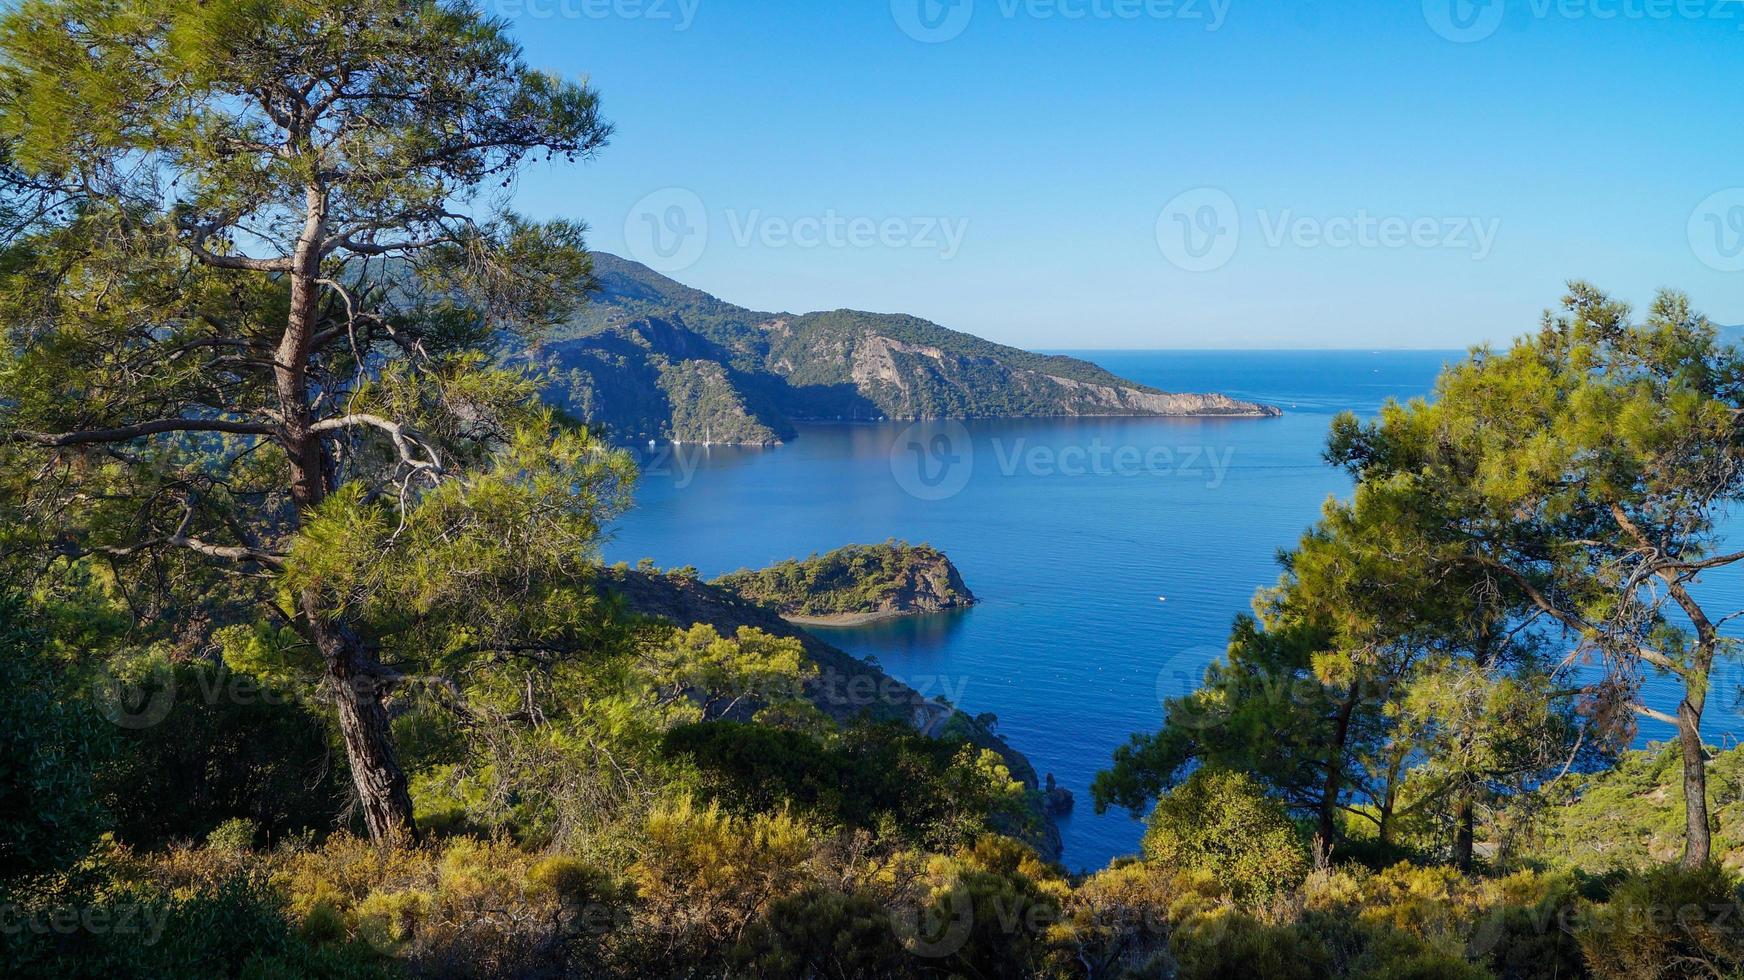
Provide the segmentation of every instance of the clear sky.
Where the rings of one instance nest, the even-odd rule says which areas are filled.
[[[1744,1],[1733,0],[813,0],[484,0],[488,9],[511,20],[535,67],[591,78],[618,133],[595,162],[529,173],[516,188],[516,205],[529,214],[585,219],[594,247],[645,260],[680,280],[751,308],[800,312],[843,307],[914,314],[992,339],[1033,348],[1300,347],[1458,347],[1526,332],[1570,277],[1583,277],[1640,305],[1660,286],[1683,288],[1718,323],[1744,323]]]

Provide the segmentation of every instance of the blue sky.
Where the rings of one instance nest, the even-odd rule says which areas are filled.
[[[910,313],[1007,343],[1040,348],[1297,347],[1455,347],[1524,333],[1577,275],[1640,304],[1662,285],[1685,289],[1719,323],[1744,323],[1744,131],[1735,103],[1744,86],[1744,4],[1737,0],[1411,0],[1388,2],[1214,0],[787,0],[484,0],[512,22],[535,67],[591,78],[618,133],[595,162],[530,172],[515,190],[520,210],[588,221],[593,246],[644,260],[683,281],[754,309],[802,311],[843,307]]]

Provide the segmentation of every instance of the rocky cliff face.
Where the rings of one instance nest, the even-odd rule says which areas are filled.
[[[936,612],[968,607],[977,601],[965,584],[958,570],[943,553],[929,548],[930,554],[922,554],[908,564],[895,591],[878,609],[869,611],[902,614]]]
[[[537,348],[508,353],[548,374],[548,397],[577,416],[599,424],[621,441],[661,440],[767,445],[791,438],[797,421],[1134,415],[1263,417],[1278,414],[1277,409],[1220,395],[1163,392],[1125,380],[1079,359],[1038,354],[1000,345],[908,316],[842,310],[800,315],[758,312],[735,306],[613,255],[594,254],[601,290],[573,323]]]

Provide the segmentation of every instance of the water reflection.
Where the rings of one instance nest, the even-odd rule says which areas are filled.
[[[853,627],[808,627],[816,636],[859,657],[889,657],[894,654],[911,663],[924,663],[944,656],[977,610],[971,608],[889,619]]]

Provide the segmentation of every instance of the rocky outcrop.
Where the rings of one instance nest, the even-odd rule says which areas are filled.
[[[1275,407],[1237,400],[1221,394],[1175,394],[1139,388],[1091,384],[1066,378],[1050,377],[1049,379],[1080,396],[1072,402],[1082,408],[1086,403],[1093,409],[1075,414],[1189,416],[1277,417],[1283,413]],[[1095,408],[1103,408],[1108,410],[1099,412]]]
[[[1069,815],[1074,809],[1075,799],[1071,791],[1059,786],[1052,773],[1047,773],[1042,796],[1042,805],[1044,812],[1053,817],[1061,817]]]
[[[919,554],[906,567],[897,590],[884,608],[889,611],[904,614],[936,612],[969,607],[977,600],[964,582],[958,569],[943,553],[926,546],[914,550]]]

